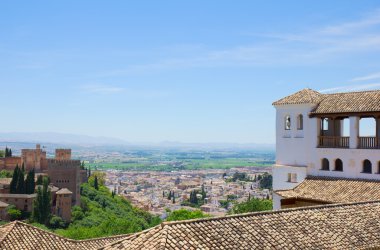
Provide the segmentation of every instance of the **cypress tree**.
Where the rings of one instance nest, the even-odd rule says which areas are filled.
[[[10,185],[10,192],[11,194],[15,194],[17,191],[17,185],[19,172],[19,168],[17,164],[15,170],[14,168],[12,179]]]
[[[173,196],[172,203],[175,204],[175,196]]]
[[[34,168],[28,172],[25,182],[25,193],[28,194],[33,194],[35,189],[35,180],[34,182],[35,176],[35,172]]]
[[[98,179],[96,175],[95,174],[94,187],[97,191],[99,188],[98,183]]]
[[[23,163],[21,171],[19,171],[18,175],[16,191],[17,194],[25,194],[25,174],[24,165]]]
[[[12,151],[13,150],[9,149],[9,157],[12,157]]]
[[[51,215],[51,195],[49,190],[48,189],[48,179],[44,177],[43,182],[43,188],[39,187],[38,188],[37,192],[37,196],[34,202],[33,211],[33,216],[32,216],[34,220],[42,224],[47,224],[50,219]]]

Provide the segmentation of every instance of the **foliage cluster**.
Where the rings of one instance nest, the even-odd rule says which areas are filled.
[[[260,211],[272,210],[273,204],[272,205],[272,200],[266,199],[262,199],[252,198],[254,199],[250,199],[247,201],[235,204],[233,208],[231,209],[230,213],[235,214]]]
[[[24,164],[21,169],[20,169],[17,164],[12,175],[12,179],[10,185],[10,193],[15,194],[30,194],[34,193],[35,189],[35,180],[34,182],[35,177],[35,173],[34,169],[30,170],[27,175],[26,180],[25,177],[25,173]]]
[[[260,180],[260,185],[259,183],[260,188],[265,189],[272,189],[273,178],[271,174],[266,173],[262,175],[259,175],[258,178],[259,182]]]
[[[72,221],[68,228],[55,230],[55,232],[63,236],[74,239],[83,239],[121,234],[134,233],[156,225],[162,221],[159,218],[131,205],[129,201],[120,196],[112,196],[111,192],[102,183],[101,178],[98,178],[98,190],[93,187],[94,182],[82,184],[81,189],[81,205],[72,207]]]
[[[12,178],[13,172],[11,171],[5,170],[1,170],[0,173],[0,178]]]
[[[178,221],[183,220],[194,219],[210,217],[210,215],[204,213],[200,210],[196,210],[192,211],[185,209],[181,209],[173,211],[172,211],[168,213],[168,217],[165,219],[168,221]]]

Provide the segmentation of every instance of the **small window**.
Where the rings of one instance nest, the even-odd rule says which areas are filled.
[[[298,114],[297,121],[297,130],[303,130],[303,116],[301,113],[299,116]]]
[[[372,164],[367,158],[365,161],[364,159],[363,166],[363,173],[372,173]]]
[[[285,118],[285,130],[290,130],[291,128],[291,119],[289,115],[288,114]]]
[[[380,174],[380,160],[378,163],[378,172],[376,173]]]
[[[295,173],[288,173],[288,182],[297,182],[297,174]]]
[[[336,159],[335,164],[335,171],[343,171],[343,163],[341,159]]]
[[[323,160],[322,158],[322,166],[321,170],[325,170],[329,171],[329,163],[328,159],[324,158]]]

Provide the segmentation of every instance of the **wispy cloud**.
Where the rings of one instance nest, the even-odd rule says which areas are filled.
[[[213,50],[211,49],[203,50],[196,47],[194,55],[189,55],[188,48],[183,56],[177,55],[176,57],[160,59],[154,62],[149,62],[136,65],[127,65],[126,67],[101,73],[104,76],[129,74],[130,73],[144,73],[153,71],[170,70],[181,68],[232,66],[276,66],[303,65],[327,63],[333,63],[335,59],[343,57],[359,55],[362,53],[369,53],[380,52],[380,35],[379,31],[380,25],[380,9],[361,17],[360,19],[343,23],[316,28],[310,31],[294,33],[258,34],[254,34],[254,36],[265,38],[265,42],[257,42],[253,44],[239,45],[223,49]],[[178,54],[178,45],[175,52]]]
[[[349,85],[331,88],[319,90],[319,92],[324,93],[328,93],[345,92],[360,91],[371,90],[380,89],[380,83],[368,83],[370,84],[354,85]]]
[[[375,73],[364,76],[354,78],[350,81],[354,82],[361,81],[365,81],[377,79],[380,79],[380,72],[376,72],[378,73]]]
[[[106,85],[100,84],[93,84],[89,85],[85,85],[81,86],[81,89],[87,92],[103,94],[108,94],[119,93],[125,91],[125,89],[121,87],[118,87]]]

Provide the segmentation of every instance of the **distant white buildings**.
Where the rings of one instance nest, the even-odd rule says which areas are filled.
[[[273,167],[273,187],[274,191],[294,188],[308,176],[324,176],[342,178],[367,179],[375,179],[380,180],[380,91],[353,92],[347,93],[325,94],[309,89],[305,89],[272,103],[276,109],[276,163]],[[364,119],[372,124],[372,136],[362,135],[360,127]],[[281,209],[281,197],[274,193],[274,209]]]

